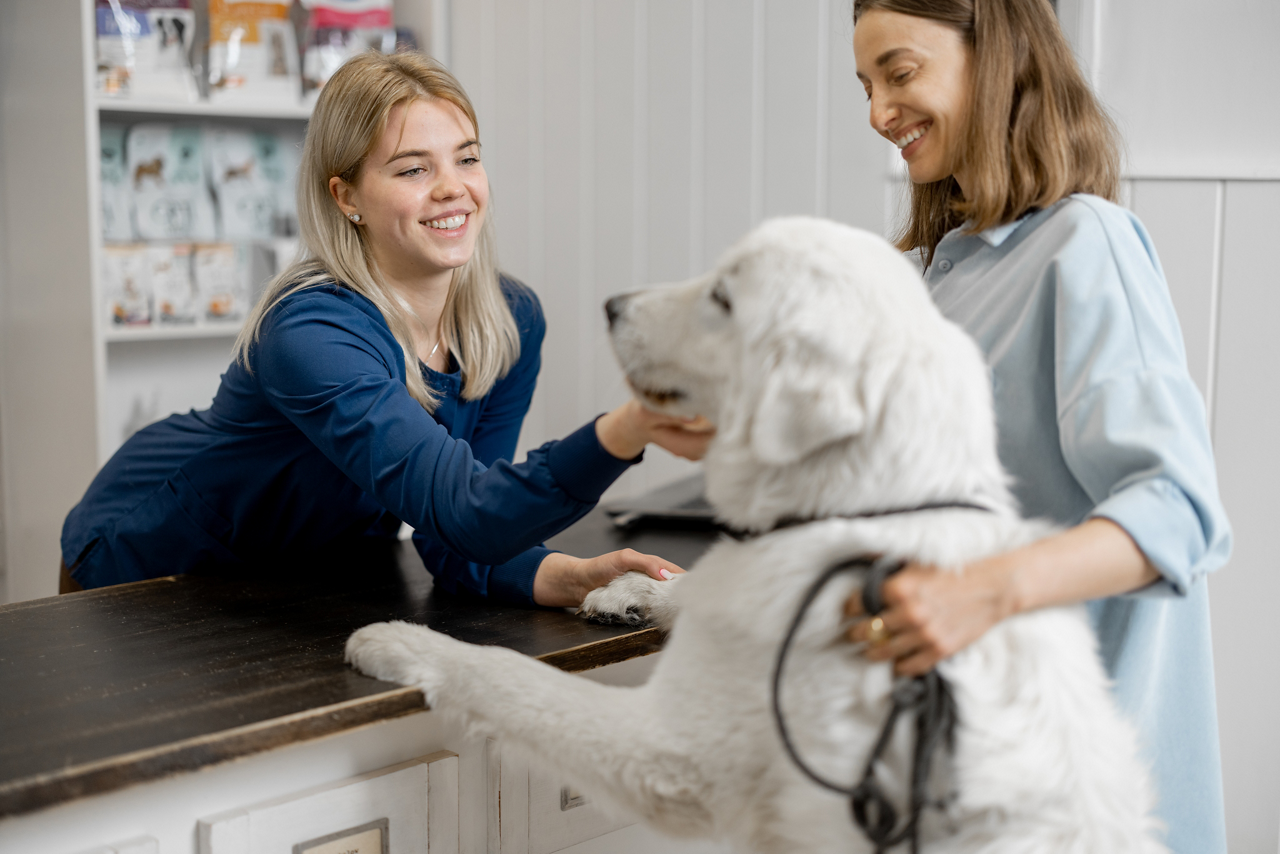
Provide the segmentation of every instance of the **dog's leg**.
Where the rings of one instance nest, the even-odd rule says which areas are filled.
[[[666,629],[673,624],[677,611],[673,596],[681,576],[661,582],[639,572],[626,572],[608,584],[590,592],[576,613],[594,622],[634,625],[654,625]]]
[[[610,687],[570,675],[508,649],[465,644],[422,626],[397,622],[374,624],[355,632],[346,644],[346,657],[356,668],[377,678],[421,687],[432,710],[462,719],[470,728],[516,746],[564,772],[568,777],[661,829],[682,835],[707,835],[711,830],[711,819],[704,802],[706,787],[700,774],[694,744],[678,744],[663,724],[665,709],[656,709],[647,689]]]

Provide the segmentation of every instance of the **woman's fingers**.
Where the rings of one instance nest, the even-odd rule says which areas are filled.
[[[666,580],[678,574],[682,574],[686,571],[677,565],[657,556],[638,552],[631,549],[625,549],[610,554],[616,559],[617,574],[627,571],[637,571],[659,580]]]

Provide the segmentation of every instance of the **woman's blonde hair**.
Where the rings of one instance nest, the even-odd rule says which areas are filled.
[[[407,391],[429,411],[434,411],[439,399],[423,378],[410,331],[411,312],[379,278],[363,230],[348,220],[329,193],[329,180],[335,176],[354,185],[365,160],[378,143],[394,107],[417,100],[443,99],[459,107],[479,135],[475,112],[460,83],[439,63],[413,51],[386,56],[372,51],[349,60],[325,84],[308,125],[298,177],[298,217],[303,254],[270,282],[235,342],[236,357],[248,368],[250,347],[258,341],[264,316],[283,298],[309,287],[336,281],[369,299],[380,311],[404,353]],[[520,344],[517,326],[499,284],[492,216],[485,216],[473,254],[466,264],[454,270],[441,321],[441,337],[461,369],[463,398],[476,399],[485,395],[519,358]]]
[[[949,231],[964,224],[970,234],[1017,219],[1032,209],[1042,209],[1073,193],[1090,193],[1116,202],[1121,171],[1117,129],[1088,86],[1063,35],[1048,0],[855,0],[853,14],[855,26],[862,15],[878,9],[939,21],[959,31],[970,49],[972,62],[972,95],[967,129],[959,161],[969,177],[969,197],[964,197],[954,177],[912,186],[909,220],[895,240],[901,251],[922,250],[927,267],[940,240]]]

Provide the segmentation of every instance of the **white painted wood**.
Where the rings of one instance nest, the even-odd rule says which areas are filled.
[[[459,776],[460,759],[457,754],[447,750],[421,758],[428,771],[427,790],[427,831],[428,837],[427,854],[458,854],[460,847],[460,826],[461,798]]]
[[[529,854],[552,854],[579,843],[600,837],[635,823],[634,819],[613,815],[596,802],[589,791],[581,791],[581,802],[566,809],[562,808],[562,790],[566,785],[566,780],[533,766],[530,770],[528,787],[529,807]]]
[[[1229,183],[1226,187],[1219,356],[1215,413],[1216,449],[1221,492],[1236,537],[1233,558],[1210,582],[1229,842],[1230,851],[1262,850],[1273,846],[1280,809],[1280,736],[1274,724],[1280,717],[1280,671],[1276,666],[1276,651],[1280,649],[1280,626],[1274,618],[1274,603],[1280,600],[1280,539],[1275,522],[1280,509],[1275,487],[1280,481],[1280,453],[1276,441],[1276,425],[1280,419],[1280,339],[1275,332],[1275,319],[1280,316],[1280,288],[1276,287],[1274,247],[1280,201],[1280,182],[1268,183]]]
[[[55,593],[61,521],[86,488],[97,466],[94,438],[98,363],[91,289],[94,238],[98,223],[94,178],[97,159],[96,120],[87,85],[94,68],[86,59],[90,30],[88,2],[17,0],[5,4],[0,37],[0,166],[4,174],[5,265],[0,334],[0,431],[4,436],[5,538],[8,600],[17,601]]]
[[[144,836],[112,844],[113,854],[158,854],[159,848],[157,840],[150,836]]]
[[[1216,182],[1158,181],[1133,181],[1130,207],[1149,231],[1165,274],[1182,329],[1190,374],[1207,401],[1211,399],[1212,386],[1210,369],[1215,342],[1216,294],[1220,221],[1218,206],[1221,185]]]
[[[1096,86],[1120,123],[1129,151],[1129,174],[1137,176],[1280,179],[1280,148],[1273,142],[1280,134],[1280,110],[1275,108],[1274,93],[1280,89],[1280,54],[1273,43],[1280,32],[1280,3],[1247,0],[1218,0],[1211,11],[1188,0],[1101,0]]]
[[[448,750],[337,782],[326,784],[250,806],[211,816],[197,823],[202,854],[276,854],[293,850],[295,845],[385,818],[389,823],[390,851],[429,851],[428,818],[430,807],[450,822],[438,840],[438,850],[456,853],[458,755]],[[429,773],[435,765],[440,785],[435,802],[429,805]],[[456,834],[451,847],[448,833],[451,829]]]
[[[819,68],[814,45],[820,33],[819,4],[814,0],[767,0],[765,8],[764,105],[766,119],[764,142],[765,176],[763,206],[764,217],[817,213],[816,187],[819,174],[815,157],[820,132],[826,132],[825,122],[820,124],[819,117],[826,115],[826,104],[819,105],[819,92],[816,84]]]

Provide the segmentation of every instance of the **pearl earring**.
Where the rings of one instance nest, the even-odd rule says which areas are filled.
[[[361,220],[361,215],[354,213],[349,215],[349,219],[353,222],[358,224]]]

